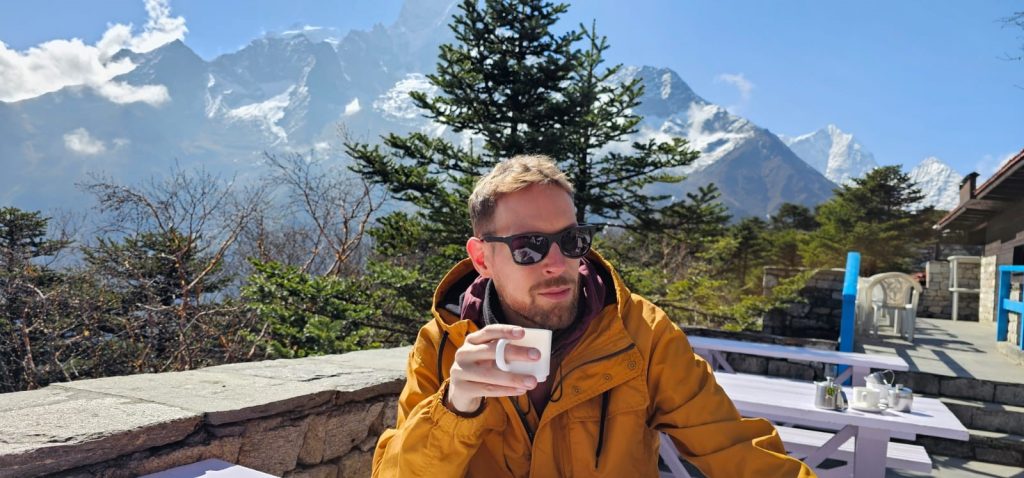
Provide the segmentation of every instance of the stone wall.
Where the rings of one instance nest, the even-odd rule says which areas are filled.
[[[203,460],[216,458],[282,477],[330,477],[369,476],[372,454],[378,435],[395,421],[397,397],[404,383],[408,347],[299,359],[225,365],[193,371],[125,376],[55,384],[39,390],[0,394],[0,477],[28,477],[46,475],[62,477],[133,477]]]
[[[979,321],[983,323],[994,323],[996,320],[995,311],[995,299],[997,283],[997,256],[984,256],[981,260],[980,279],[979,314]]]
[[[775,310],[766,315],[763,321],[763,332],[767,334],[791,337],[838,340],[842,310],[842,290],[845,271],[841,269],[819,270],[800,292],[800,296],[805,299],[807,303],[795,303],[782,310]],[[782,279],[796,275],[802,270],[774,267],[764,267],[763,291],[767,295]]]
[[[949,290],[950,284],[950,264],[945,261],[929,261],[926,266],[926,282],[918,303],[918,316],[923,317],[946,319],[952,319],[952,294]],[[960,293],[958,300],[958,320],[977,321],[979,316],[979,294],[969,293]],[[958,268],[958,286],[962,288],[979,288],[981,267],[977,264],[971,264],[959,263]]]

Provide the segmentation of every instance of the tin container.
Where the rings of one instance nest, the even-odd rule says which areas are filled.
[[[888,403],[888,408],[900,412],[910,412],[912,408],[913,397],[912,390],[909,388],[904,387],[900,384],[898,384],[890,390],[889,390],[887,399]]]
[[[815,407],[823,409],[828,409],[832,410],[837,408],[837,399],[840,389],[839,385],[835,384],[830,377],[828,380],[820,382],[815,382],[816,387],[815,400]]]

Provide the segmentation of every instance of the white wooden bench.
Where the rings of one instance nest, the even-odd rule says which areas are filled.
[[[727,352],[776,358],[850,366],[835,379],[839,384],[852,376],[852,383],[856,386],[864,385],[864,377],[874,369],[884,369],[896,371],[908,371],[909,367],[905,360],[897,356],[893,356],[848,352],[764,343],[696,336],[688,336],[688,340],[695,352],[709,362],[713,370],[722,370],[729,373],[735,372],[722,355]]]
[[[850,439],[852,435],[838,436],[832,433],[781,426],[775,426],[789,454],[803,461],[820,477],[846,477],[852,475],[851,465],[854,454],[854,442]],[[887,446],[886,467],[926,473],[932,472],[932,461],[923,446],[891,442]],[[661,478],[692,478],[684,466],[670,438],[661,433],[660,455],[665,464],[669,467],[670,471],[660,473]],[[828,458],[845,461],[847,465],[826,469],[818,468]],[[826,447],[830,440],[835,441]]]
[[[851,437],[840,437],[835,441],[841,441],[837,448],[826,455],[821,457],[825,444],[838,435],[832,433],[780,426],[776,426],[788,452],[793,456],[804,461],[821,477],[836,476],[849,476],[852,471],[849,467],[854,455],[854,443]],[[888,443],[886,455],[886,467],[926,473],[932,472],[932,461],[923,446],[893,442]],[[848,462],[846,466],[829,469],[819,469],[820,465],[827,457]]]

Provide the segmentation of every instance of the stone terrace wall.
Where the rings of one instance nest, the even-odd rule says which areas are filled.
[[[979,284],[980,282],[979,315],[979,321],[983,323],[993,323],[996,321],[995,312],[995,298],[997,283],[997,256],[982,256]]]
[[[763,320],[763,333],[781,336],[833,340],[838,340],[841,321],[842,307],[842,290],[845,271],[841,269],[819,270],[799,293],[808,302],[792,304],[784,310],[771,311]],[[780,280],[798,274],[800,270],[772,267],[765,267],[763,281],[765,295],[778,284]]]
[[[408,347],[301,359],[225,365],[184,372],[133,375],[56,384],[34,391],[0,394],[0,478],[48,475],[63,477],[133,477],[215,457],[278,476],[327,478],[369,475],[372,454],[378,435],[395,421],[397,397],[404,383]]]
[[[949,290],[951,269],[948,261],[929,261],[926,266],[926,283],[918,304],[918,316],[933,318],[950,319],[952,308],[952,294]],[[965,293],[960,293],[958,301],[958,320],[979,321],[979,294]],[[981,280],[981,272],[983,265],[960,263],[958,267],[958,285],[963,288],[978,288]]]

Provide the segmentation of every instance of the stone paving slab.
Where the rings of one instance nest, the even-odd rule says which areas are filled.
[[[205,414],[207,422],[216,425],[246,420],[288,411],[311,408],[329,402],[335,393],[317,385],[231,373],[203,370],[153,374],[143,374],[78,381],[51,385],[51,388],[63,388],[88,391],[138,399]]]
[[[194,431],[203,419],[201,413],[159,403],[151,403],[130,398],[76,390],[49,387],[39,390],[4,394],[0,406],[0,477],[31,476],[67,469],[68,464],[85,465],[111,459],[128,451],[135,451],[179,441]]]
[[[399,393],[406,379],[406,364],[410,347],[392,349],[369,350],[338,355],[311,357],[300,360],[275,360],[225,365],[203,369],[210,372],[227,372],[240,375],[289,381],[313,386],[319,389],[340,392],[336,398],[336,403],[359,401],[379,395]]]
[[[279,360],[225,365],[190,371],[122,376],[55,384],[50,387],[89,391],[148,401],[206,414],[206,421],[214,426],[291,411],[307,409],[322,405],[330,401],[341,402],[361,400],[385,393],[390,394],[399,392],[405,379],[404,361],[408,353],[408,348],[357,352],[341,355],[314,357],[298,360]],[[401,370],[394,369],[401,361]]]
[[[927,318],[917,318],[914,344],[910,343],[897,336],[888,327],[880,327],[879,337],[857,337],[856,351],[900,356],[906,360],[911,370],[952,377],[971,378],[996,382],[1024,384],[1024,367],[997,350],[995,338],[995,324]]]
[[[968,478],[989,477],[1012,478],[1024,478],[1024,468],[968,460],[956,458],[932,455],[933,465],[932,473],[926,474],[901,470],[887,469],[886,478],[912,478],[929,476],[943,478]]]

